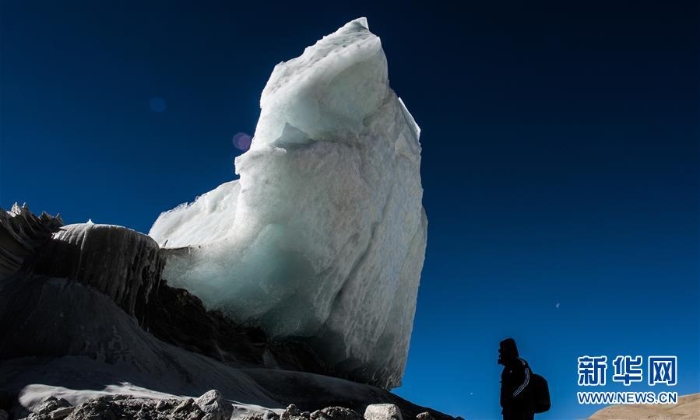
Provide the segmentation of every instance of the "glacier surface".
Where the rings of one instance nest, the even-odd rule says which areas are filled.
[[[223,184],[193,201],[161,214],[148,233],[163,247],[166,263],[163,276],[172,286],[185,288],[200,298],[208,308],[221,310],[232,318],[262,327],[270,335],[281,340],[290,337],[307,340],[338,375],[389,389],[400,385],[407,357],[427,239],[427,219],[423,209],[420,173],[420,129],[405,106],[389,86],[387,63],[379,38],[370,32],[365,18],[352,21],[305,50],[301,56],[277,65],[261,95],[261,113],[250,149],[234,161],[239,179]]]

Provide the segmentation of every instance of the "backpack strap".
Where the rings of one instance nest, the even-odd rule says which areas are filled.
[[[524,368],[525,376],[524,382],[514,391],[513,396],[513,397],[517,397],[528,385],[530,381],[530,369],[527,363],[524,359],[520,358],[518,358],[518,359],[522,364]]]

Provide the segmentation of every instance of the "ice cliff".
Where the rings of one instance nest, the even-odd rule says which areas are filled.
[[[306,340],[322,358],[330,370],[359,381],[390,388],[400,385],[408,351],[426,245],[427,221],[422,205],[419,128],[399,97],[389,88],[387,63],[379,38],[370,32],[365,18],[352,21],[305,50],[300,57],[276,65],[262,94],[260,116],[250,150],[236,159],[235,166],[240,179],[228,182],[188,203],[160,215],[148,234],[161,246],[166,263],[163,276],[171,286],[185,288],[200,298],[208,308],[220,310],[233,319],[257,326],[276,339]]]

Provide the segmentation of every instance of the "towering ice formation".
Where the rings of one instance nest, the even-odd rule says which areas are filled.
[[[273,338],[305,340],[321,355],[331,372],[387,388],[399,386],[406,362],[426,244],[427,220],[422,207],[419,128],[404,105],[389,87],[387,65],[379,38],[369,32],[366,18],[354,20],[305,50],[301,56],[276,66],[262,94],[260,118],[250,150],[235,160],[239,180],[226,183],[187,204],[160,215],[149,233],[162,247],[166,256],[165,279],[173,286],[186,288],[202,299],[207,307],[219,309],[235,319],[263,327]]]

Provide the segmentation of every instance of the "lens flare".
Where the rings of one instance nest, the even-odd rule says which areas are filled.
[[[232,142],[234,146],[238,149],[242,151],[246,151],[250,148],[252,140],[251,136],[243,132],[239,132],[233,136]]]

